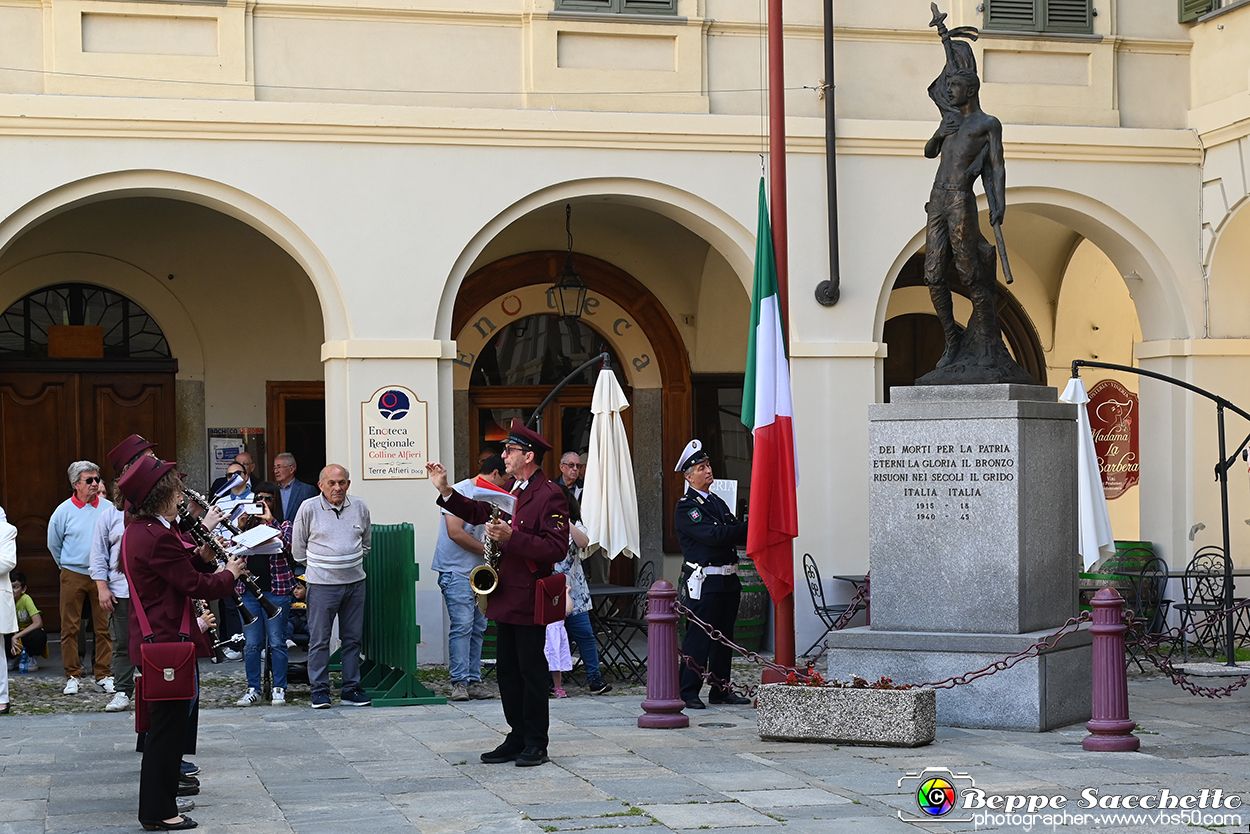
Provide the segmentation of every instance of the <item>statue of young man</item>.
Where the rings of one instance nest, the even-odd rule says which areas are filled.
[[[943,115],[942,123],[924,148],[926,158],[939,157],[939,165],[926,211],[927,223],[924,277],[945,336],[945,349],[935,371],[919,379],[918,384],[1031,383],[1031,377],[1013,361],[1003,344],[997,316],[995,250],[981,234],[974,184],[980,177],[986,190],[991,225],[995,227],[1001,249],[1001,228],[1005,207],[1005,170],[1001,122],[981,109],[975,58],[969,44],[959,38],[975,40],[978,32],[973,26],[947,30],[943,22],[946,17],[933,3],[933,25],[939,30],[947,57],[942,74],[929,86],[929,94]],[[966,290],[974,308],[966,329],[962,332],[954,318],[950,281],[957,279]],[[1012,278],[1003,252],[1004,270],[1009,284]]]

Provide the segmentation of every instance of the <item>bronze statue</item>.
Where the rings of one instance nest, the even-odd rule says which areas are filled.
[[[989,206],[990,221],[995,231],[1007,283],[1012,281],[1001,230],[1005,206],[1005,171],[1001,122],[981,109],[975,57],[967,40],[977,40],[978,30],[972,27],[945,28],[946,15],[932,2],[933,20],[943,43],[947,61],[943,70],[927,92],[942,114],[942,123],[924,148],[925,157],[940,159],[927,209],[927,226],[924,277],[945,336],[945,350],[934,371],[916,380],[921,385],[997,383],[1033,383],[1030,375],[1014,362],[1003,342],[997,316],[995,249],[981,234],[974,185],[978,176],[983,181]],[[951,282],[958,280],[972,302],[973,310],[966,329],[961,329],[953,317]]]

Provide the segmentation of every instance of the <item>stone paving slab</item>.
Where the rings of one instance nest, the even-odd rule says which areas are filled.
[[[261,834],[465,834],[540,834],[545,831],[598,831],[613,827],[636,834],[670,834],[707,828],[722,834],[881,832],[965,832],[972,824],[898,821],[897,812],[915,815],[914,780],[899,787],[899,778],[935,765],[969,773],[983,790],[1071,796],[1092,785],[1104,793],[1197,793],[1203,788],[1245,792],[1250,786],[1250,726],[1246,692],[1219,702],[1180,696],[1165,678],[1133,678],[1130,709],[1147,726],[1140,753],[1088,753],[1080,748],[1085,730],[1075,726],[1044,734],[940,728],[935,744],[912,751],[761,741],[750,709],[730,708],[699,713],[686,731],[639,731],[636,699],[575,697],[553,706],[551,764],[529,769],[479,763],[478,755],[500,743],[502,718],[498,701],[402,708],[312,710],[305,706],[202,710],[197,761],[205,770],[194,816],[205,832]],[[17,715],[0,718],[0,834],[136,831],[138,764],[130,714]],[[1229,834],[1246,833],[1250,806],[1240,828],[1216,828]],[[978,830],[1021,831],[1019,827],[991,824]],[[1150,831],[1195,830],[1166,825]]]
[[[729,801],[709,804],[647,805],[641,806],[644,811],[672,830],[700,829],[705,828],[720,829],[741,827],[780,826],[781,822],[738,803]]]

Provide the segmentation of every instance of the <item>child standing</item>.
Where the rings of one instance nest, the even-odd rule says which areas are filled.
[[[554,698],[567,698],[565,691],[562,687],[562,673],[572,669],[572,661],[569,640],[562,620],[547,625],[544,651],[552,678]]]

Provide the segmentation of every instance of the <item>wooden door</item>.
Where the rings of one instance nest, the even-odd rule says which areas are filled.
[[[173,373],[78,373],[0,372],[0,503],[17,529],[18,570],[26,574],[32,595],[49,631],[59,631],[59,571],[47,548],[47,523],[54,509],[71,494],[66,472],[70,462],[85,459],[97,462],[110,482],[113,474],[106,460],[107,451],[128,435],[136,432],[159,444],[157,452],[172,457],[176,446],[174,382]]]
[[[315,485],[319,482],[320,471],[326,466],[325,390],[324,381],[267,381],[266,386],[268,452],[264,479],[272,481],[272,458],[281,452],[289,452],[295,456],[297,466],[296,479]]]

